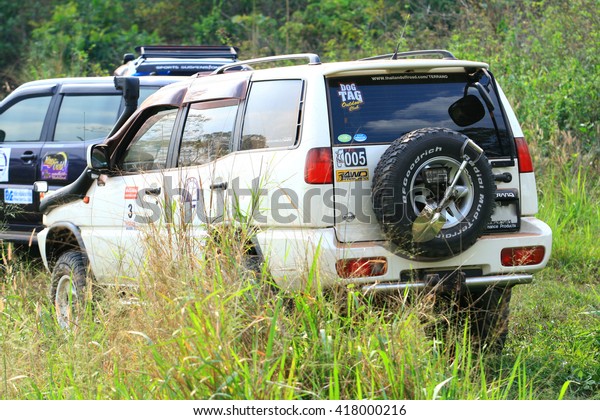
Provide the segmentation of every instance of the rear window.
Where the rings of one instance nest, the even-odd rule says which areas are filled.
[[[412,74],[330,78],[328,82],[333,144],[388,144],[408,132],[425,127],[445,127],[461,132],[472,139],[486,150],[487,156],[512,156],[512,151],[510,139],[501,109],[489,78],[485,75],[479,82],[488,92],[494,108],[493,118],[485,105],[485,116],[479,121],[471,125],[461,127],[454,123],[449,114],[449,107],[467,94],[476,96],[485,104],[476,88],[468,85],[467,74]],[[499,129],[495,129],[494,118]]]

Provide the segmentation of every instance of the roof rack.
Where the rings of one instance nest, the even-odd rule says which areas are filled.
[[[158,45],[151,46],[139,46],[135,47],[135,51],[145,58],[227,58],[236,60],[238,56],[238,52],[236,48],[231,46],[206,46],[202,45],[198,46],[180,46]]]
[[[281,61],[292,60],[299,60],[304,59],[309,60],[307,64],[312,65],[317,65],[321,64],[320,58],[317,54],[309,53],[304,53],[302,54],[295,54],[272,56],[252,59],[243,61],[239,61],[234,63],[224,65],[215,70],[212,74],[220,74],[224,73],[228,69],[243,66],[262,63]]]
[[[433,55],[438,55],[445,59],[456,60],[457,58],[450,52],[446,50],[414,50],[416,51],[398,52],[381,55],[360,59],[359,61],[373,60],[382,59],[388,59],[394,60],[400,58]]]

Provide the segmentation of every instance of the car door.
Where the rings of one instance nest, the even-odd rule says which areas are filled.
[[[72,182],[79,177],[86,166],[86,150],[89,145],[101,142],[111,130],[119,116],[122,99],[121,92],[116,90],[111,80],[102,83],[74,84],[63,84],[57,96],[57,113],[50,119],[49,135],[43,146],[40,158],[37,180],[47,181],[51,190],[57,189]]]
[[[56,83],[32,88],[4,104],[0,112],[0,179],[0,200],[2,204],[1,215],[8,231],[12,232],[16,235],[28,235],[32,225],[37,220],[34,210],[38,205],[38,199],[33,193],[33,182],[35,181],[42,145],[47,132],[48,111],[51,104]]]
[[[116,159],[116,169],[110,174],[101,176],[89,194],[92,207],[92,237],[90,258],[95,276],[101,280],[117,277],[135,278],[141,273],[149,257],[163,258],[155,245],[159,246],[163,244],[163,234],[165,226],[165,198],[164,178],[177,170],[169,168],[168,161],[170,141],[178,112],[177,108],[156,107],[150,108],[140,116],[118,147]]]
[[[230,153],[232,149],[234,128],[240,102],[236,99],[227,99],[195,103],[189,106],[182,133],[177,162],[177,172],[164,181],[173,187],[167,189],[170,208],[175,209],[172,215],[172,221],[175,231],[186,234],[178,238],[187,241],[182,244],[176,244],[179,249],[182,245],[196,253],[200,253],[210,225],[223,222],[227,211],[227,191],[231,183],[230,176],[233,164]]]

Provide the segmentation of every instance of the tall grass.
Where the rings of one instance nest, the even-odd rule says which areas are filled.
[[[426,335],[427,319],[432,317],[427,300],[414,299],[408,306],[402,296],[385,303],[368,301],[363,295],[351,290],[335,293],[314,293],[314,289],[284,294],[270,287],[268,278],[241,268],[240,242],[231,238],[208,246],[209,258],[184,263],[149,265],[137,289],[124,297],[120,290],[105,290],[94,305],[89,305],[76,329],[64,332],[53,321],[54,313],[45,296],[45,274],[38,272],[32,285],[30,275],[37,270],[17,261],[11,263],[12,273],[3,284],[0,329],[3,359],[0,371],[0,393],[3,398],[94,399],[289,399],[304,398],[327,399],[370,399],[530,398],[532,386],[522,360],[515,360],[507,367],[500,358],[485,358],[483,354],[472,352],[468,330],[460,329],[442,339]]]
[[[539,158],[536,162],[536,173],[540,198],[540,218],[550,225],[553,231],[553,264],[564,269],[568,279],[577,282],[596,281],[600,279],[600,244],[597,239],[600,232],[600,171],[598,167],[598,155],[585,152],[577,138],[566,132],[562,132],[550,138],[548,156]]]
[[[160,258],[151,259],[136,289],[125,294],[117,290],[104,290],[97,302],[87,308],[77,328],[71,331],[61,330],[54,321],[53,309],[46,299],[45,274],[18,261],[9,263],[10,271],[2,285],[0,329],[2,360],[0,371],[0,394],[4,398],[35,399],[453,399],[512,399],[572,397],[566,378],[556,378],[558,389],[546,388],[542,372],[550,375],[550,367],[538,366],[538,358],[556,350],[556,344],[546,342],[535,352],[510,345],[503,356],[473,352],[467,325],[451,331],[447,336],[428,336],[428,320],[435,319],[428,299],[410,299],[400,296],[385,302],[372,302],[351,289],[336,293],[315,293],[313,288],[286,295],[270,287],[268,276],[243,269],[241,240],[224,235],[218,243],[207,244],[208,258],[191,261],[179,260],[170,265]],[[314,270],[314,283],[319,283],[319,271]],[[593,336],[583,338],[594,346]]]

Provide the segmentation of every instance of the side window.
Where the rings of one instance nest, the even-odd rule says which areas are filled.
[[[39,97],[31,97],[20,101],[4,111],[0,116],[0,129],[4,134],[4,142],[36,141],[40,140],[43,125],[52,96],[41,96]]]
[[[279,80],[277,81],[265,81],[253,83],[250,91],[243,123],[241,150],[280,147],[288,147],[295,144],[298,136],[301,112],[303,84],[301,80]]]
[[[118,116],[121,99],[121,95],[65,95],[62,100],[55,130],[54,140],[62,142],[73,142],[104,138],[110,131],[114,125]]]
[[[170,139],[178,109],[169,109],[160,111],[147,118],[135,135],[126,151],[122,161],[122,170],[129,172],[139,172],[166,168],[167,153],[169,148]]]
[[[138,100],[138,104],[140,105],[151,95],[157,91],[160,87],[156,86],[140,86],[139,96]]]
[[[227,154],[231,151],[232,135],[238,107],[237,101],[220,101],[212,104],[203,103],[191,105],[187,116],[182,138],[178,163],[180,167],[205,164]]]

